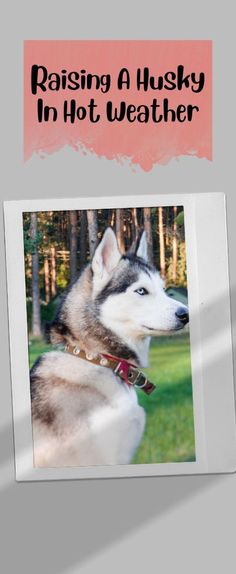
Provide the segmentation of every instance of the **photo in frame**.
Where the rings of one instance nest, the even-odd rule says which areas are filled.
[[[224,198],[223,194],[153,195],[141,198],[133,196],[92,199],[35,200],[5,203],[5,211],[11,357],[16,461],[16,475],[18,480],[179,474],[231,470],[234,465],[235,418],[233,394],[230,319],[228,290]],[[204,343],[204,319],[213,303],[209,295],[209,282],[213,281],[221,299],[221,312],[225,313],[223,364],[229,375],[224,384],[215,377],[213,391],[208,371],[210,362],[209,340]],[[225,417],[221,443],[227,438],[224,455],[219,458],[219,428],[215,420],[221,393],[224,393]],[[213,247],[214,225],[218,227],[217,252]],[[221,256],[223,268],[219,277],[218,261]],[[221,332],[215,342],[220,346]]]

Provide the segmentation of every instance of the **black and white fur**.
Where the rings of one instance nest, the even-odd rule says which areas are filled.
[[[95,365],[63,351],[58,350],[44,354],[35,364],[31,371],[31,386],[34,456],[34,465],[40,467],[54,467],[90,465],[125,464],[130,463],[143,435],[145,424],[145,412],[138,404],[136,391],[128,386],[109,369]],[[116,237],[112,230],[108,228],[96,250],[92,261],[66,295],[50,328],[50,338],[53,343],[77,345],[92,357],[100,353],[107,353],[127,359],[141,367],[147,367],[150,338],[166,331],[174,331],[183,327],[188,320],[188,309],[167,296],[157,270],[147,262],[147,244],[144,232],[135,250],[122,256],[118,248]]]

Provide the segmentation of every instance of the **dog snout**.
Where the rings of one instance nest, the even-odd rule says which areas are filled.
[[[180,320],[184,327],[189,321],[189,316],[188,309],[183,307],[179,307],[175,313],[176,317]]]

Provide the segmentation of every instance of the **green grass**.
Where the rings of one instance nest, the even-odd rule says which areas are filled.
[[[133,461],[135,464],[195,461],[194,434],[192,392],[190,354],[190,346],[188,333],[174,336],[164,337],[153,340],[150,353],[150,368],[145,370],[149,379],[157,385],[157,389],[149,396],[145,395],[142,391],[138,391],[140,404],[144,407],[147,417],[144,437]],[[39,339],[32,339],[29,348],[30,367],[34,363],[38,356],[52,348]]]
[[[190,354],[190,344],[188,334],[169,337],[162,337],[153,341],[150,356],[150,368],[146,370],[149,379],[157,385],[157,389],[149,397],[139,390],[139,402],[144,408],[147,414],[146,428],[142,442],[133,461],[135,463],[176,462],[191,461],[195,460],[194,433],[192,391]]]

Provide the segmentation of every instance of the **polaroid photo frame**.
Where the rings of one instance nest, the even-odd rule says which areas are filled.
[[[206,193],[202,194],[149,195],[141,196],[29,200],[4,202],[6,253],[8,301],[9,311],[9,332],[15,451],[16,480],[21,481],[68,479],[177,475],[207,473],[235,472],[236,466],[236,436],[230,310],[225,199],[223,194]],[[95,466],[38,468],[34,466],[29,374],[24,253],[22,214],[31,212],[142,207],[159,207],[161,206],[183,206],[184,210],[188,282],[188,300],[190,316],[190,331],[195,447],[195,460],[186,462],[169,462],[161,463]]]

